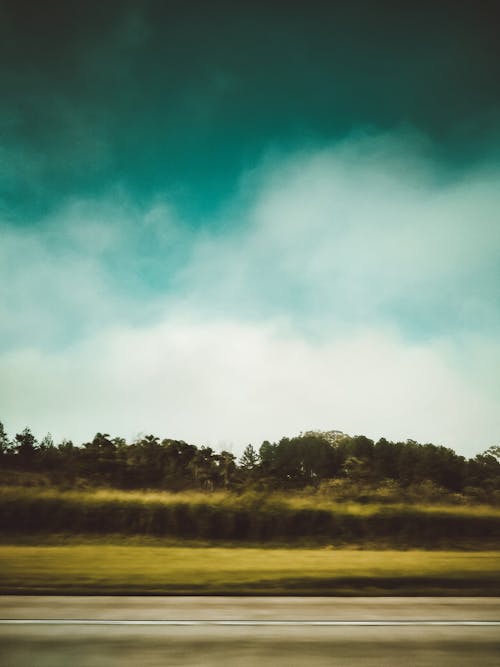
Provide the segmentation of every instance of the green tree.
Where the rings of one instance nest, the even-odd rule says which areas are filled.
[[[8,454],[11,448],[11,444],[9,440],[3,424],[4,423],[0,422],[0,458],[2,458]]]
[[[16,448],[19,463],[21,467],[28,470],[33,468],[36,454],[36,447],[37,443],[36,439],[29,428],[25,428],[20,434],[16,434],[15,439],[17,443]]]
[[[217,457],[219,474],[222,480],[222,482],[225,488],[228,488],[233,478],[236,471],[236,463],[235,456],[231,453],[227,451],[222,451]]]
[[[216,479],[218,475],[218,471],[215,457],[212,448],[204,446],[202,446],[195,454],[190,463],[189,467],[192,472],[195,481],[197,485],[208,490],[213,490]]]
[[[344,474],[353,484],[362,485],[367,484],[371,479],[371,469],[368,461],[356,456],[349,456],[344,463],[342,470]]]
[[[56,471],[62,479],[63,485],[72,485],[75,481],[83,472],[82,448],[76,447],[72,441],[64,439],[57,447],[58,453],[58,470]]]
[[[164,439],[161,443],[165,453],[165,457],[164,482],[167,487],[176,490],[184,488],[190,485],[192,478],[190,464],[197,452],[197,447],[178,440],[168,439]]]
[[[259,452],[260,468],[264,476],[269,476],[275,474],[276,456],[276,451],[277,447],[276,444],[272,444],[266,440],[260,445]]]
[[[84,470],[95,482],[100,483],[110,484],[114,482],[117,468],[116,446],[111,439],[108,433],[104,433],[97,432],[91,443],[85,443],[83,452]]]
[[[246,472],[253,472],[257,467],[259,463],[259,456],[252,444],[248,444],[242,454],[239,461],[239,465],[242,470]]]
[[[490,456],[496,459],[496,460],[500,465],[500,445],[492,445],[484,452],[483,456]]]
[[[59,462],[60,455],[59,451],[55,446],[52,436],[49,432],[40,442],[38,450],[38,456],[40,468],[50,472],[57,472],[57,469],[60,467]]]

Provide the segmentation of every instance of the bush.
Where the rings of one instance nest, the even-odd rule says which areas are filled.
[[[443,545],[471,540],[494,542],[500,537],[500,512],[492,508],[441,507],[412,504],[335,504],[318,496],[311,498],[250,494],[238,496],[229,494],[145,494],[121,492],[59,492],[41,489],[11,488],[0,492],[0,529],[5,533],[85,533],[145,535],[184,539],[221,540],[240,542],[296,542],[302,540],[326,543],[360,543],[380,540],[389,544],[421,546]]]

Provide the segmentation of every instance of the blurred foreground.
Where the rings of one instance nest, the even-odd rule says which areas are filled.
[[[500,654],[499,622],[500,616],[500,598],[224,598],[194,597],[174,598],[52,597],[0,597],[1,616],[4,620],[0,625],[0,663],[12,667],[35,664],[39,667],[61,667],[70,664],[74,667],[139,665],[143,667],[196,665],[209,667],[222,664],[244,667],[256,665],[337,665],[354,664],[369,667],[410,665],[415,666],[498,665]],[[346,625],[311,625],[311,621],[337,622],[344,621]],[[242,621],[240,625],[214,625],[216,621]],[[91,621],[86,624],[64,625],[70,619]],[[178,625],[154,625],[155,621],[178,621]],[[394,621],[407,621],[409,625],[390,625]],[[141,625],[130,625],[131,620],[141,621]],[[182,621],[191,621],[197,624],[181,625]],[[27,624],[12,624],[23,619]],[[368,621],[375,625],[359,625]],[[272,625],[280,621],[286,624]]]
[[[414,502],[395,503],[387,497],[383,502],[362,502],[340,501],[316,494],[278,493],[186,492],[176,493],[166,492],[124,491],[112,489],[62,490],[57,488],[0,486],[0,532],[13,537],[61,534],[139,536],[175,540],[207,540],[213,542],[230,542],[241,545],[282,543],[290,546],[304,544],[343,546],[360,544],[385,548],[496,549],[500,546],[500,508],[487,505],[469,505]]]
[[[206,546],[162,545],[158,542],[137,544],[115,538],[114,543],[86,540],[81,542],[75,536],[64,543],[30,545],[16,544],[0,545],[0,593],[89,595],[166,595],[200,594],[211,595],[443,595],[500,595],[500,553],[496,551],[469,552],[465,551],[386,550],[317,548],[243,548]]]

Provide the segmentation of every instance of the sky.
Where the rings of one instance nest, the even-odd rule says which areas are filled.
[[[500,43],[497,33],[500,9],[496,1],[332,2],[120,0],[0,1],[0,418],[11,436],[28,425],[36,435],[85,442],[98,431],[133,439],[146,432],[240,453],[245,446],[317,429],[441,444],[470,457],[500,442]]]

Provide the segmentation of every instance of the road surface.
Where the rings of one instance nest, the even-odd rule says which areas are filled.
[[[497,667],[500,663],[500,598],[324,598],[132,597],[62,597],[0,596],[0,665],[10,667],[116,667],[126,665],[143,667],[176,666],[288,666],[360,665],[364,667],[465,666]]]

